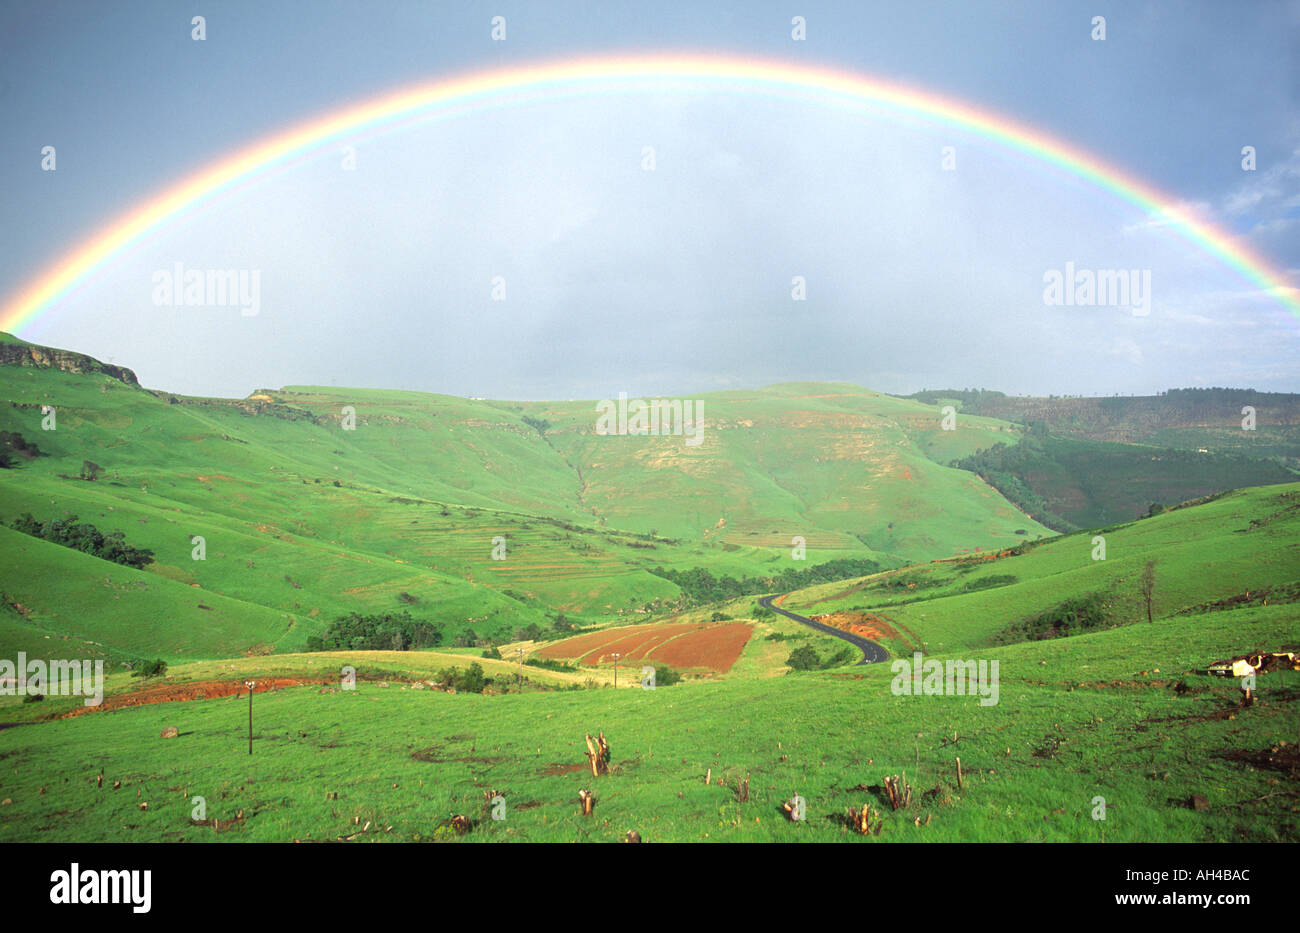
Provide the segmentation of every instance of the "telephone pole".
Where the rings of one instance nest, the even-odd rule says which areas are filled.
[[[249,690],[249,717],[248,721],[249,727],[248,735],[249,749],[250,757],[253,752],[253,689],[255,685],[255,681],[247,681],[246,684]]]

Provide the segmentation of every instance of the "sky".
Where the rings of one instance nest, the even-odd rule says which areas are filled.
[[[664,82],[469,110],[338,143],[186,212],[106,264],[17,334],[131,367],[145,385],[187,394],[236,397],[288,385],[366,386],[516,400],[671,396],[792,381],[846,381],[893,393],[978,386],[1018,394],[1145,394],[1198,384],[1299,392],[1300,321],[1238,273],[1136,207],[1074,176],[952,126],[819,100]],[[10,2],[0,6],[0,304],[139,202],[239,148],[304,121],[403,87],[484,70],[586,57],[681,52],[830,67],[969,103],[1061,140],[1144,182],[1262,256],[1283,281],[1300,285],[1300,2],[809,3],[303,2]],[[1150,282],[1148,311],[1045,301],[1049,274],[1067,270],[1134,270]],[[255,315],[231,303],[167,301],[157,283],[183,270],[237,270],[259,286]],[[1255,170],[1243,170],[1242,147],[1255,147]],[[205,16],[205,39],[192,38],[194,14]],[[1093,39],[1095,15],[1106,16],[1106,39]],[[42,170],[45,146],[56,149],[55,171]],[[495,16],[505,17],[505,40],[491,38]],[[803,17],[807,38],[793,38],[793,17]]]

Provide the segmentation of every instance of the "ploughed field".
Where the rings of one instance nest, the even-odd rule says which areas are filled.
[[[540,657],[556,660],[572,660],[584,665],[593,666],[611,662],[617,653],[620,661],[653,661],[684,671],[705,670],[727,673],[740,656],[752,633],[751,625],[740,622],[680,623],[633,625],[584,634],[550,644],[538,651]]]

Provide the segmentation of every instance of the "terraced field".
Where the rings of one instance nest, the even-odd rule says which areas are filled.
[[[691,671],[703,669],[721,673],[729,671],[740,655],[751,634],[751,625],[739,622],[714,623],[670,623],[624,626],[578,636],[547,645],[537,653],[544,658],[574,660],[583,665],[599,665],[610,661],[614,655],[627,662],[642,660],[661,662],[673,668]]]

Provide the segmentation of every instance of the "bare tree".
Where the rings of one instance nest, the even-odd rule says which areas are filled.
[[[1146,563],[1139,582],[1139,588],[1145,604],[1148,622],[1152,622],[1152,607],[1155,584],[1155,561],[1151,560]]]

